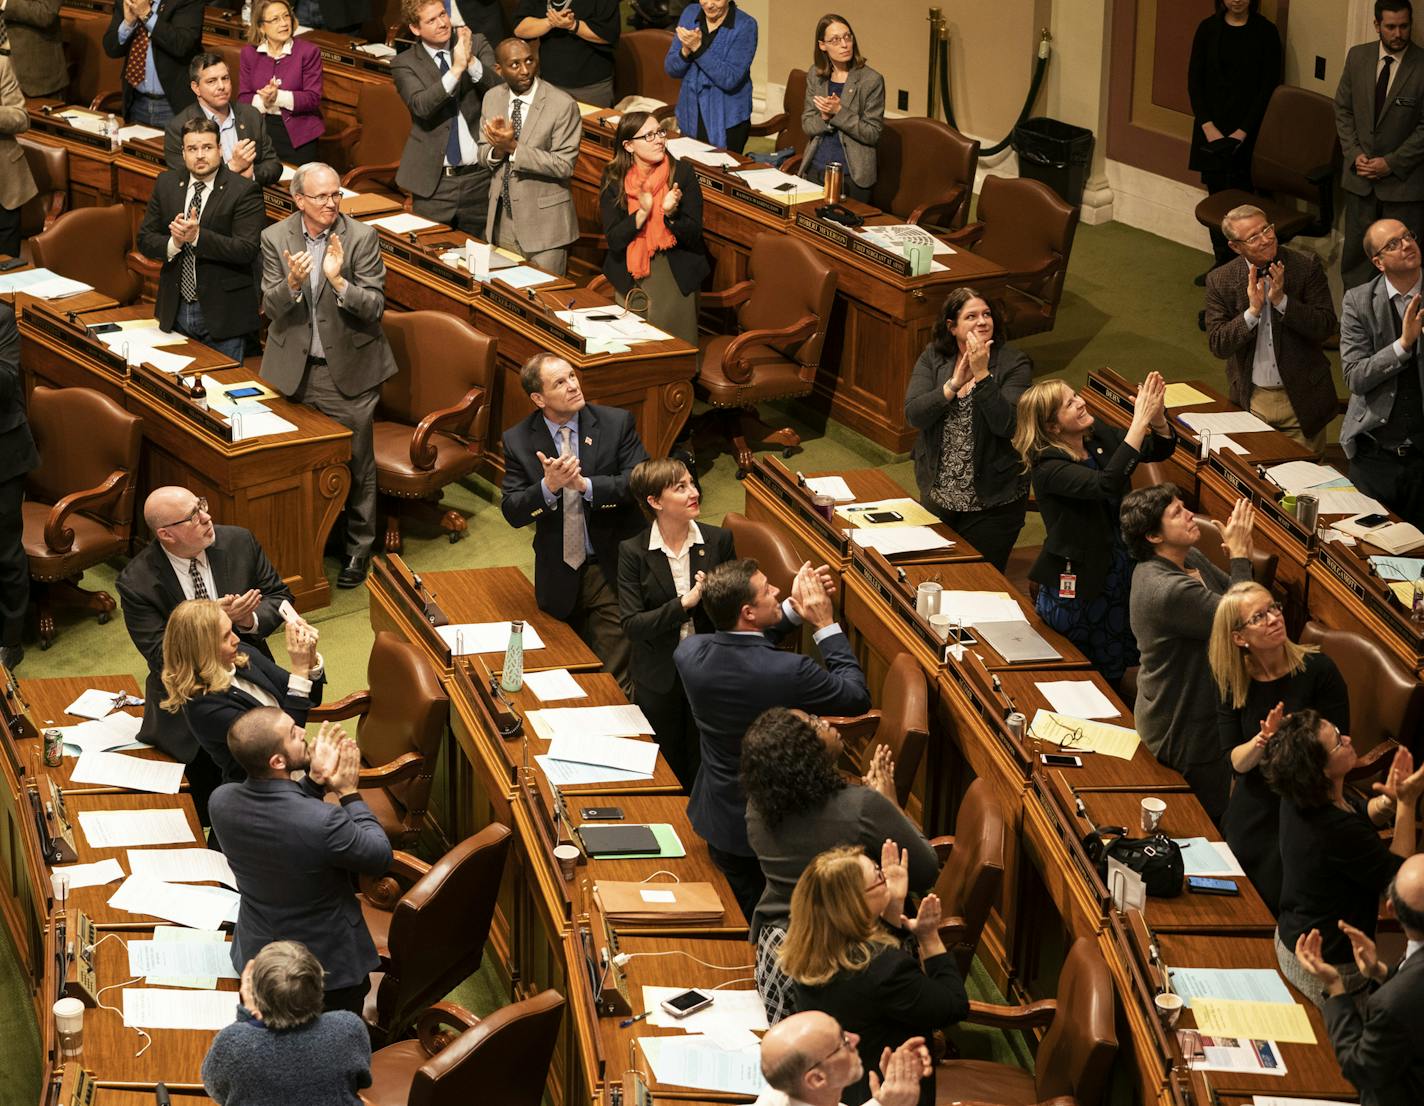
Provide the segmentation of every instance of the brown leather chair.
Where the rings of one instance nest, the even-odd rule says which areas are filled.
[[[975,222],[948,236],[950,240],[1007,269],[1007,276],[993,294],[1001,305],[1007,337],[1014,339],[1053,329],[1079,217],[1079,207],[1068,204],[1043,183],[1028,179],[988,176],[982,184]]]
[[[352,167],[342,178],[342,186],[353,189],[359,182],[370,181],[394,195],[403,194],[394,181],[411,127],[411,116],[391,82],[374,82],[360,86],[356,109],[357,125],[343,133],[342,154],[344,163]]]
[[[410,848],[417,840],[426,818],[433,776],[449,716],[449,701],[437,676],[418,649],[389,631],[378,632],[368,660],[368,689],[348,695],[337,703],[316,708],[307,715],[310,723],[361,716],[357,734],[364,765],[360,772],[360,794],[375,814],[396,848]]]
[[[792,584],[803,562],[782,532],[769,524],[749,519],[741,513],[729,512],[724,517],[722,525],[731,532],[738,557],[755,559],[760,569],[783,596],[789,596]],[[780,647],[799,652],[801,635],[799,631],[782,639]]]
[[[897,803],[903,808],[907,802],[928,742],[928,691],[924,673],[913,656],[902,651],[889,666],[878,698],[883,706],[856,717],[830,717],[825,720],[836,726],[846,749],[851,752],[857,775],[863,776],[879,747],[888,746],[894,763],[894,777]]]
[[[382,970],[372,975],[364,1016],[377,1044],[399,1039],[422,1009],[449,994],[460,983],[479,970],[512,835],[506,826],[495,822],[452,849],[432,866],[397,850],[390,874],[362,889],[362,912],[382,960]]]
[[[783,99],[782,111],[761,123],[752,125],[750,132],[752,136],[775,136],[774,150],[792,149],[795,153],[781,167],[786,173],[797,173],[808,142],[802,123],[808,72],[804,69],[792,69],[788,74]]]
[[[754,417],[760,401],[806,396],[812,389],[834,300],[837,274],[822,254],[803,242],[781,234],[763,233],[753,243],[749,264],[749,278],[723,291],[701,295],[704,307],[738,307],[737,333],[712,335],[703,340],[701,366],[694,382],[696,393],[721,414],[726,436],[733,442],[740,478],[751,467],[753,455],[743,424],[743,412]],[[785,457],[800,444],[800,436],[788,426],[766,434],[765,441],[781,445]]]
[[[1297,87],[1282,84],[1275,89],[1262,121],[1251,163],[1252,190],[1231,189],[1208,196],[1195,207],[1196,221],[1210,229],[1218,229],[1227,212],[1241,205],[1254,204],[1265,212],[1267,221],[1275,226],[1277,239],[1284,243],[1301,234],[1314,237],[1329,233],[1334,217],[1333,191],[1343,157],[1334,120],[1334,103],[1329,97]],[[1304,210],[1296,205],[1295,200],[1304,202]]]
[[[961,974],[966,978],[976,949],[991,910],[999,896],[1004,874],[1005,820],[989,781],[981,778],[971,783],[961,803],[955,824],[956,834],[933,838],[932,843],[943,864],[934,889],[943,906],[944,919],[940,927],[940,935],[947,949],[953,951]]]
[[[1420,752],[1420,727],[1424,720],[1424,684],[1373,639],[1352,631],[1332,629],[1311,620],[1302,629],[1300,643],[1316,645],[1335,663],[1350,690],[1350,735],[1359,760],[1349,779],[1356,782],[1379,777],[1387,767],[1397,744],[1404,744],[1417,757]]]
[[[462,320],[441,311],[387,312],[382,323],[399,371],[383,384],[373,427],[374,449],[378,485],[386,515],[385,551],[401,551],[400,507],[404,502],[431,507],[453,543],[468,529],[465,518],[455,510],[440,512],[441,489],[473,472],[484,457],[496,360],[496,340],[479,332]]]
[[[20,217],[20,234],[23,241],[50,228],[67,207],[69,187],[68,151],[64,148],[34,141],[20,135],[18,139],[38,191],[34,197],[22,206]],[[22,253],[28,248],[22,245]]]
[[[85,570],[128,549],[134,515],[135,487],[142,435],[142,420],[95,390],[76,387],[59,389],[37,386],[29,399],[28,418],[42,462],[26,478],[23,509],[23,543],[35,592],[41,648],[47,649],[56,635],[53,607],[59,602],[96,611],[101,625],[118,605],[108,592],[84,590],[77,585]]]
[[[1216,567],[1229,574],[1230,570],[1230,558],[1224,546],[1221,532],[1216,522],[1207,516],[1195,515],[1201,533],[1197,547]],[[1278,563],[1277,555],[1254,548],[1251,558],[1253,579],[1268,590],[1272,588],[1275,579]]]
[[[130,266],[129,254],[134,246],[130,210],[123,203],[107,207],[85,207],[66,212],[47,229],[29,240],[30,256],[35,265],[90,285],[123,306],[135,302],[141,292],[141,278]]]
[[[522,1001],[513,1003],[482,1019],[452,1003],[435,1003],[416,1020],[417,1039],[389,1044],[374,1053],[371,1060],[372,1085],[360,1095],[369,1106],[462,1106],[498,1102],[499,1106],[541,1106],[566,1000],[555,990],[546,990]],[[458,1035],[440,1031],[442,1027],[453,1028]]]
[[[1105,961],[1094,940],[1086,937],[1075,940],[1062,967],[1057,998],[1018,1006],[1002,1006],[971,1001],[968,1022],[1001,1028],[1026,1031],[1047,1025],[1047,1030],[1037,1048],[1034,1074],[1002,1064],[972,1060],[953,1060],[941,1063],[937,1070],[937,1103],[994,1104],[998,1106],[1067,1106],[1071,1103],[1092,1106],[1100,1104],[1117,1049],[1114,984]]]
[[[680,95],[682,80],[668,76],[665,67],[665,59],[675,36],[671,31],[648,28],[621,33],[614,51],[613,96],[615,105],[627,96],[634,95],[658,100],[674,109]]]
[[[102,48],[102,40],[107,28],[108,15],[66,8],[60,12],[60,24],[70,80],[66,103],[89,104],[102,100],[110,94],[117,94],[122,86],[123,59],[109,58]]]
[[[920,117],[886,119],[878,146],[878,176],[871,194],[871,204],[908,222],[943,228],[963,227],[967,218],[974,183],[980,144],[938,120]]]

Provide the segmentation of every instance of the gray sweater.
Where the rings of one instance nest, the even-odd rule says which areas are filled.
[[[1187,567],[1201,572],[1200,582],[1168,560],[1157,556],[1136,565],[1131,582],[1130,622],[1141,656],[1134,710],[1137,731],[1159,761],[1177,770],[1221,759],[1222,754],[1215,727],[1218,695],[1208,661],[1207,644],[1219,599],[1232,584],[1251,579],[1251,561],[1233,557],[1230,578],[1213,565],[1201,551],[1192,548],[1187,555]]]
[[[359,1015],[346,1011],[327,1012],[300,1028],[284,1031],[271,1031],[239,1004],[237,1021],[223,1029],[214,1040],[201,1068],[206,1092],[221,1106],[362,1106],[358,1091],[371,1086],[369,1034]]]
[[[940,870],[936,854],[918,827],[889,798],[866,786],[850,785],[834,794],[819,810],[783,818],[774,828],[770,828],[754,804],[747,803],[747,834],[767,882],[752,919],[750,939],[754,945],[764,924],[786,927],[792,892],[804,869],[818,853],[843,845],[860,846],[878,863],[883,842],[888,838],[909,852],[909,886],[912,893],[927,893],[933,886]]]

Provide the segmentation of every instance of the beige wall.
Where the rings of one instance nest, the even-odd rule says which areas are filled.
[[[1290,5],[1284,60],[1285,82],[1332,97],[1339,81],[1345,55],[1351,42],[1347,5],[1343,0],[1292,0]],[[1316,55],[1325,58],[1325,80],[1316,80],[1313,74]]]

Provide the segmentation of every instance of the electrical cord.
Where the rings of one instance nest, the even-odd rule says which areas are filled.
[[[142,981],[144,977],[140,975],[128,980],[103,987],[96,992],[95,999],[97,1008],[111,1011],[117,1014],[123,1020],[123,1011],[117,1007],[106,1004],[100,998],[108,990],[125,987]],[[142,1056],[152,1044],[152,1037],[143,1027],[131,1026],[146,1042],[135,1054],[135,1058]],[[111,931],[86,950],[91,952],[108,940],[113,939],[117,941],[127,949],[127,942]]]
[[[755,969],[755,964],[742,965],[729,967],[712,964],[698,958],[683,950],[669,950],[658,952],[628,953],[620,953],[613,958],[613,963],[620,967],[624,966],[632,959],[645,957],[684,956],[700,965],[716,971],[739,971]],[[727,982],[738,982],[742,980],[733,980]]]
[[[995,145],[980,150],[980,158],[992,157],[1002,152],[1012,144],[1014,130],[1027,119],[1042,86],[1051,52],[1050,38],[1045,30],[1044,36],[1040,41],[1034,71],[1026,98],[1019,114],[1006,137]],[[941,99],[946,120],[951,127],[958,129],[950,94],[948,41],[942,44],[941,63],[938,67]]]

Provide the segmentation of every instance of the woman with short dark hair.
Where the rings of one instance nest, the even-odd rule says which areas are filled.
[[[813,63],[808,70],[801,127],[808,138],[800,170],[802,177],[821,184],[827,166],[838,162],[845,168],[841,191],[852,199],[868,202],[878,171],[877,145],[883,129],[885,97],[883,76],[866,64],[853,29],[843,16],[828,13],[818,21],[813,48]]]
[[[758,26],[755,19],[732,0],[699,0],[686,6],[679,17],[665,61],[666,74],[681,81],[675,117],[682,134],[741,154],[750,134],[753,85],[750,72],[758,44]]]

